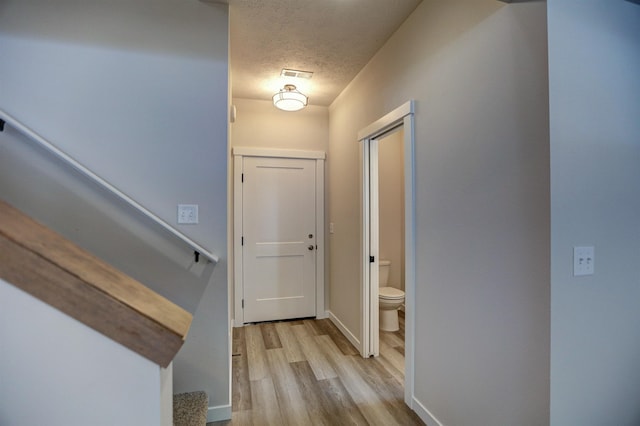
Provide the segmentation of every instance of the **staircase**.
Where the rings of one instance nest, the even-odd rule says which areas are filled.
[[[8,424],[33,424],[39,419],[46,418],[49,424],[83,424],[91,412],[100,414],[92,424],[170,425],[172,408],[172,361],[185,340],[192,318],[188,312],[0,200],[0,340],[2,344],[0,371],[0,396],[0,419]],[[206,425],[208,399],[204,392],[175,395],[175,425],[194,426]],[[40,402],[28,410],[24,404],[32,399]],[[129,394],[128,389],[138,389],[135,396]]]
[[[206,426],[208,407],[208,397],[206,393],[202,391],[193,392],[177,394],[173,396],[173,418],[174,426]]]

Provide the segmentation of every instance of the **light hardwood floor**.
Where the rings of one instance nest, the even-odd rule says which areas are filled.
[[[387,425],[421,425],[425,424],[403,403],[404,359],[404,318],[401,317],[401,331],[393,333],[380,332],[381,355],[377,358],[363,359],[352,345],[329,320],[302,320],[264,323],[233,329],[232,420],[209,423],[208,426],[219,425]]]

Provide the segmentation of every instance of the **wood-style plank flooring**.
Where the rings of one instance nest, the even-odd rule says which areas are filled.
[[[401,330],[395,333],[381,332],[380,339],[381,356],[377,358],[363,359],[352,345],[329,320],[303,320],[263,323],[233,329],[232,420],[209,423],[208,426],[219,425],[243,426],[248,425],[421,425],[425,424],[403,403],[404,359],[404,319],[401,315]]]

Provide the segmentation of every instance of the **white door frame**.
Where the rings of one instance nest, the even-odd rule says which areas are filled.
[[[379,229],[378,200],[379,191],[378,186],[378,141],[373,138],[363,140],[362,147],[362,209],[362,234],[361,291],[362,311],[363,317],[361,321],[361,355],[366,358],[379,355],[379,301],[378,297],[379,269],[379,232],[371,232]]]
[[[234,327],[240,327],[244,325],[242,300],[243,296],[243,269],[242,233],[243,215],[242,190],[243,157],[258,157],[312,159],[316,161],[316,241],[318,248],[316,252],[316,318],[326,318],[325,305],[324,260],[325,250],[324,219],[324,163],[326,156],[325,152],[315,151],[259,148],[251,147],[234,147],[232,151],[234,162],[234,233],[233,241],[234,259],[234,308],[233,319]]]
[[[379,263],[378,236],[378,143],[376,139],[399,126],[404,126],[404,181],[405,203],[405,303],[405,403],[411,408],[414,383],[414,360],[415,290],[416,286],[415,275],[416,244],[415,239],[416,220],[415,207],[415,176],[414,163],[415,129],[414,118],[415,102],[412,99],[358,132],[358,140],[362,142],[363,164],[362,189],[362,277],[361,288],[362,306],[361,353],[363,357],[375,356],[379,355],[378,288],[378,267]],[[375,261],[370,262],[371,256]]]

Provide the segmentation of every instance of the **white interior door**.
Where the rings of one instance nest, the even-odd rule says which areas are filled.
[[[361,290],[363,317],[361,332],[361,342],[360,352],[363,357],[378,356],[379,352],[378,294],[379,282],[379,228],[378,185],[378,141],[374,139],[364,139],[362,143],[362,156],[363,162],[362,173],[362,204],[363,208],[362,227],[362,292]]]
[[[244,323],[316,316],[316,161],[308,159],[253,157],[244,157],[242,183],[242,225],[243,293],[244,313]]]

